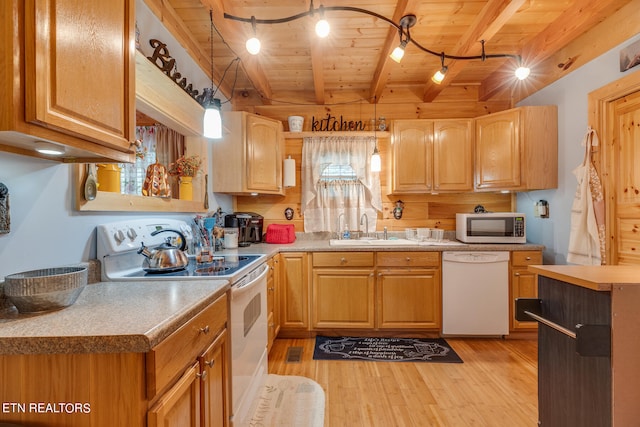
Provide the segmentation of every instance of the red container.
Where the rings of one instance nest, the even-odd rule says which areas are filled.
[[[288,224],[269,224],[267,228],[265,239],[265,243],[280,244],[292,243],[296,240],[295,233],[295,229],[294,225]]]

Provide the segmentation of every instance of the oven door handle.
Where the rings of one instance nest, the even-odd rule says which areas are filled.
[[[267,264],[263,264],[263,266],[257,268],[263,268],[263,270],[255,279],[251,280],[246,283],[242,283],[242,279],[237,285],[231,285],[231,296],[232,298],[241,296],[252,289],[252,287],[256,285],[265,278],[269,270]]]

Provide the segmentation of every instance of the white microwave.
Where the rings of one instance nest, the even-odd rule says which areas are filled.
[[[492,213],[456,213],[456,239],[465,243],[526,243],[526,228],[525,215],[522,213],[504,212],[496,212]]]

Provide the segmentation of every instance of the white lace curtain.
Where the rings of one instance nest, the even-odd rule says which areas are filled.
[[[345,220],[351,230],[365,229],[365,224],[360,226],[361,217],[366,213],[368,220],[368,232],[376,230],[377,212],[382,210],[379,174],[371,171],[370,158],[375,146],[374,137],[308,137],[303,139],[302,166],[302,185],[301,210],[304,217],[304,232],[328,231],[339,232],[337,222],[340,215],[345,214],[340,227],[344,228]],[[321,177],[326,168],[331,165],[349,165],[355,173],[355,181],[345,180],[323,181]]]

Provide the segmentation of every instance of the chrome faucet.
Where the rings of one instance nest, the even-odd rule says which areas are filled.
[[[344,215],[344,213],[341,213],[337,218],[337,226],[336,231],[338,238],[338,239],[342,239],[341,219]]]
[[[368,217],[366,213],[363,213],[360,219],[360,225],[364,224],[363,223],[363,219],[365,220],[365,224],[366,224],[363,237],[368,237]]]
[[[383,236],[384,240],[388,240],[388,233],[386,225],[383,229]]]

